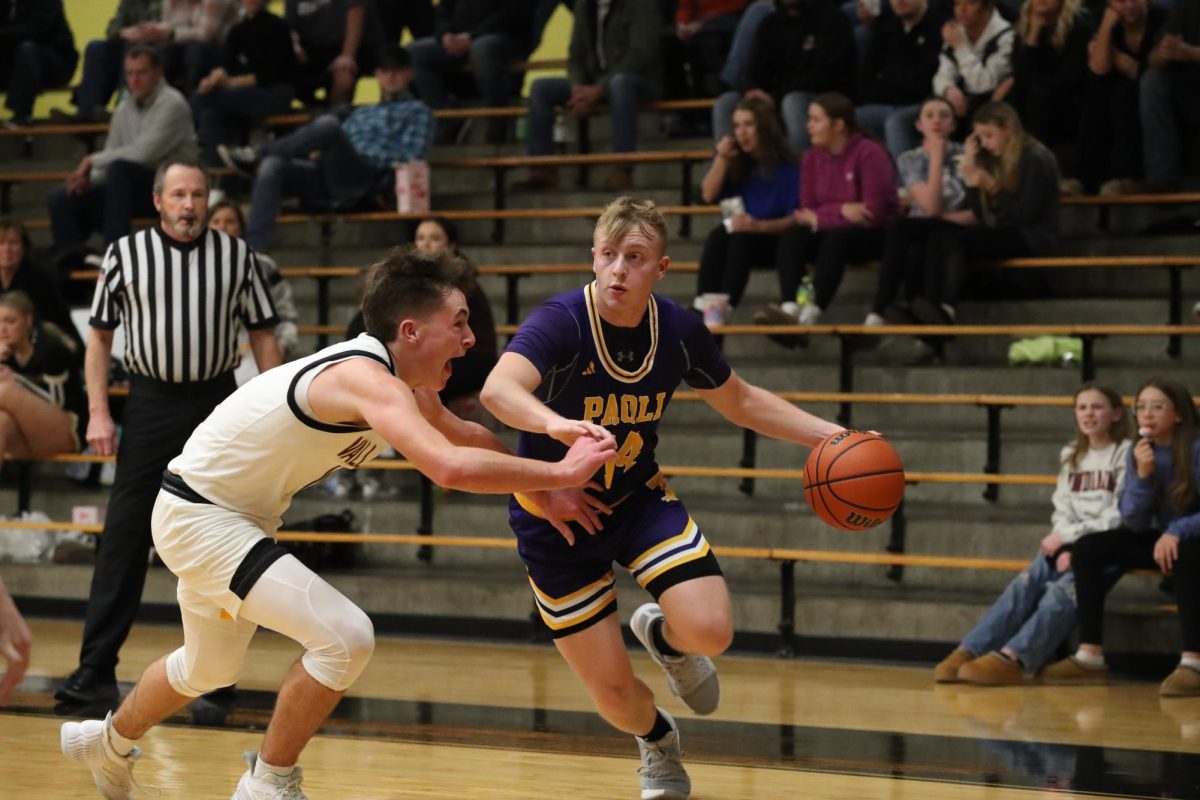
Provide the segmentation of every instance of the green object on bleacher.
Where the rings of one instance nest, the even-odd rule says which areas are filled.
[[[1010,345],[1008,355],[1008,363],[1013,366],[1027,365],[1042,366],[1070,366],[1079,362],[1083,354],[1083,341],[1077,337],[1046,335],[1017,340]]]

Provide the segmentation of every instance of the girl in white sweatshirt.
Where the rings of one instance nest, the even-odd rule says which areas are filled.
[[[1020,685],[1026,669],[1034,671],[1047,662],[1076,623],[1075,579],[1071,570],[1071,545],[1080,537],[1121,527],[1118,497],[1124,484],[1131,429],[1121,396],[1109,388],[1088,383],[1075,392],[1074,413],[1077,432],[1075,442],[1063,448],[1057,486],[1053,496],[1052,530],[1042,539],[1039,552],[1029,567],[1016,577],[955,650],[934,669],[936,682],[966,682],[978,685]]]

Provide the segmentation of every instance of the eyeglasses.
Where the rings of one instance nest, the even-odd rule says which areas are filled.
[[[1172,406],[1168,403],[1162,402],[1155,402],[1147,403],[1137,402],[1134,407],[1135,412],[1150,412],[1161,413],[1166,411]]]

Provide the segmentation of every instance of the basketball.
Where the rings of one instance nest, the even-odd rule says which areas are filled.
[[[876,527],[890,518],[903,499],[905,480],[902,461],[894,448],[878,434],[858,431],[841,431],[827,437],[812,450],[805,463],[804,482],[807,501],[817,516],[830,525],[843,530],[866,530]]]

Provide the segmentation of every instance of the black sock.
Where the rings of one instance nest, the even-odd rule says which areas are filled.
[[[661,710],[656,709],[656,718],[653,728],[646,734],[639,737],[648,742],[655,742],[660,740],[673,730],[671,726]]]
[[[665,620],[662,617],[653,622],[650,629],[652,641],[656,649],[661,655],[669,657],[678,657],[684,654],[672,647],[666,641],[662,631]]]

